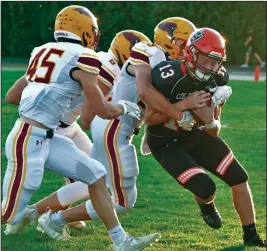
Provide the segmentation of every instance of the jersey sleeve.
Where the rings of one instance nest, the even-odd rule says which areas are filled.
[[[100,59],[96,53],[92,50],[85,50],[87,51],[83,51],[79,56],[77,60],[76,66],[81,69],[89,73],[94,75],[98,75],[100,72],[102,64]]]
[[[130,56],[129,60],[132,65],[150,65],[149,58],[150,57],[152,56],[155,50],[154,46],[151,47],[144,43],[140,42],[136,44],[133,47],[130,52]]]
[[[102,64],[98,78],[99,80],[110,88],[113,88],[115,82],[118,77],[120,70],[120,69],[117,63],[108,53],[100,52],[98,54],[99,58],[100,57]]]
[[[219,86],[227,85],[227,84],[229,80],[229,74],[226,69],[222,66],[221,67],[218,73],[214,78],[215,81],[218,87]]]

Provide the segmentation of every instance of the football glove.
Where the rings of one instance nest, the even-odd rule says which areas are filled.
[[[232,94],[232,90],[230,86],[218,86],[215,90],[215,88],[209,90],[210,92],[214,92],[212,96],[212,100],[215,105],[216,106],[222,103],[228,99],[231,95]]]
[[[181,120],[177,120],[177,122],[179,126],[180,127],[185,130],[191,131],[193,126],[194,126],[193,120],[194,120],[192,115],[190,111],[184,111],[183,114],[183,118]]]
[[[129,101],[121,100],[117,103],[123,106],[124,112],[123,114],[134,118],[138,120],[140,120],[141,116],[141,111],[137,104],[134,103]]]

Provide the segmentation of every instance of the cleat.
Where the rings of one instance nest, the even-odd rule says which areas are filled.
[[[82,230],[86,227],[86,223],[83,221],[78,221],[76,222],[68,223],[67,226],[78,230]]]
[[[39,229],[38,231],[45,233],[52,239],[59,240],[68,240],[70,239],[70,235],[67,227],[63,227],[63,228],[56,226],[52,221],[51,223],[50,217],[52,213],[52,210],[49,210],[49,211],[41,216],[38,220],[38,225],[37,229]]]
[[[198,203],[199,206],[201,210],[201,215],[203,219],[207,225],[214,229],[219,229],[222,225],[222,219],[220,214],[215,206],[213,202],[212,203],[206,204],[202,204]]]
[[[156,234],[146,235],[148,236],[138,237],[136,238],[129,235],[127,235],[127,236],[124,241],[123,241],[118,245],[117,246],[113,245],[114,250],[117,251],[139,251],[144,249],[152,244],[152,242],[157,241],[161,238],[161,235],[158,233],[154,233]]]
[[[266,240],[261,239],[259,235],[258,234],[253,238],[247,238],[244,236],[243,235],[244,245],[247,246],[254,246],[263,247],[267,247],[266,244]]]
[[[4,232],[7,235],[15,234],[21,230],[21,229],[27,225],[32,223],[37,220],[38,216],[38,215],[36,212],[36,207],[34,206],[26,206],[24,210],[22,219],[17,223],[15,224],[6,224],[6,228]]]
[[[202,214],[202,217],[206,224],[212,228],[215,229],[219,229],[222,225],[222,219],[220,214],[217,210],[215,211],[210,214]]]

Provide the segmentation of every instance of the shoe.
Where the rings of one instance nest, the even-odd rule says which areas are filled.
[[[38,216],[38,214],[34,205],[30,206],[26,206],[25,210],[24,208],[23,216],[19,222],[15,224],[6,224],[6,228],[4,232],[7,235],[15,234],[21,230],[21,229],[27,225],[32,223],[37,220]]]
[[[147,247],[150,246],[153,241],[158,241],[161,236],[159,233],[155,233],[153,234],[141,237],[138,237],[136,238],[129,235],[128,234],[124,241],[122,241],[119,245],[115,246],[115,244],[113,247],[115,251],[138,251],[142,250]]]
[[[248,68],[250,66],[247,64],[243,64],[242,63],[241,68]]]
[[[78,230],[82,230],[86,227],[86,223],[83,221],[78,221],[76,222],[69,223],[67,224],[69,228],[70,227]]]
[[[147,140],[145,134],[142,138],[140,147],[140,151],[142,155],[147,155],[151,154],[151,151],[148,145]]]
[[[201,215],[203,219],[207,225],[214,229],[219,229],[222,225],[222,220],[221,216],[213,202],[209,204],[198,204],[201,210]]]
[[[264,67],[266,63],[264,62],[262,62],[260,66],[261,68],[265,68]]]
[[[222,225],[222,219],[220,214],[216,209],[216,211],[210,214],[204,215],[202,213],[202,217],[206,224],[212,228],[215,229],[219,229]]]
[[[57,226],[52,222],[51,223],[50,217],[52,213],[52,210],[49,210],[49,211],[45,213],[38,219],[38,223],[37,230],[47,234],[51,239],[60,240],[69,240],[70,238],[70,236],[68,228],[66,226],[62,228]]]
[[[253,238],[246,238],[243,234],[244,245],[247,246],[251,246],[266,247],[266,240],[261,239],[259,235],[258,234]]]

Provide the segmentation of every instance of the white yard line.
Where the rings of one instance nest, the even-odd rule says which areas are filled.
[[[233,127],[229,126],[226,124],[222,124],[221,128],[225,129],[229,129],[242,130],[257,131],[266,131],[266,128],[262,127],[263,128],[248,128],[240,127],[236,126],[238,127]]]

